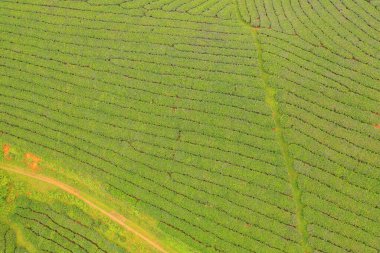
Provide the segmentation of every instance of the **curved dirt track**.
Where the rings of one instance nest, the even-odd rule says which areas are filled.
[[[52,178],[26,171],[27,170],[7,165],[0,165],[0,169],[15,173],[35,179],[57,187],[74,196],[81,200],[87,204],[92,208],[95,209],[112,220],[117,223],[125,229],[130,232],[142,239],[152,247],[157,250],[164,253],[168,253],[158,242],[153,240],[154,239],[149,238],[127,224],[128,223],[133,223],[120,214],[114,211],[109,212],[99,206],[85,197],[80,192],[80,191],[71,186]]]

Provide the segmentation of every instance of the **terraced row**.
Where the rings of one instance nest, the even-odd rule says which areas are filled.
[[[0,47],[0,128],[2,140],[42,154],[48,159],[58,161],[66,168],[82,168],[78,173],[87,173],[106,183],[109,191],[157,219],[164,230],[203,252],[300,252],[309,247],[316,252],[379,252],[379,175],[380,153],[379,116],[380,46],[379,11],[371,1],[358,0],[342,1],[203,1],[106,1],[100,0],[47,2],[34,0],[17,1],[4,1],[0,3],[1,42]]]
[[[254,2],[258,5],[266,5],[267,12],[260,11],[261,23],[250,23],[260,27],[259,37],[263,50],[264,70],[269,76],[269,84],[276,89],[286,141],[289,145],[290,154],[294,161],[294,166],[299,174],[298,186],[302,192],[303,216],[308,225],[309,243],[314,250],[320,252],[377,252],[380,247],[378,240],[380,219],[379,194],[380,135],[376,125],[380,120],[378,113],[380,93],[379,87],[380,51],[378,11],[364,1],[327,1],[311,2],[293,1],[289,6],[283,1],[275,2],[284,6],[275,13],[271,12],[267,2]],[[276,18],[285,18],[287,22],[276,22]]]
[[[1,222],[0,223],[0,251],[6,253],[27,253],[27,252],[24,248],[17,246],[16,234],[15,233],[13,229],[8,226],[8,225]]]
[[[81,168],[80,173],[88,173],[105,182],[114,195],[134,203],[136,207],[158,219],[162,228],[203,252],[255,252],[263,249],[275,252],[299,249],[299,236],[294,223],[294,205],[287,176],[275,138],[270,110],[265,104],[265,94],[261,86],[255,49],[248,30],[236,21],[154,10],[145,12],[145,16],[123,12],[122,6],[89,8],[86,3],[75,3],[69,7],[58,1],[57,7],[33,1],[18,3],[2,2],[0,6],[2,28],[1,59],[0,112],[2,116],[0,125],[6,141],[35,151],[55,161],[60,161],[65,168]]]
[[[100,226],[106,226],[100,224],[90,216],[86,214],[78,208],[73,206],[67,206],[58,202],[51,206],[47,204],[26,198],[25,196],[17,199],[17,207],[11,218],[21,226],[28,241],[34,245],[39,252],[124,252],[126,251],[115,244],[98,232]]]

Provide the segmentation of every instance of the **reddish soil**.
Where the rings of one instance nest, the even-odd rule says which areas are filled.
[[[8,144],[4,144],[3,147],[3,155],[6,160],[11,160],[10,153],[10,145]]]
[[[24,158],[24,160],[28,167],[34,171],[38,171],[40,169],[38,165],[42,160],[42,159],[31,153],[25,153]]]
[[[114,211],[108,211],[99,206],[87,198],[78,190],[66,184],[55,179],[38,174],[27,171],[13,166],[8,166],[4,165],[0,167],[2,169],[19,174],[53,185],[74,196],[81,200],[87,204],[92,208],[98,211],[120,225],[126,230],[132,233],[141,239],[160,252],[167,253],[167,251],[161,246],[159,242],[150,237],[142,233],[140,229],[137,229],[130,225],[132,222],[122,215]],[[30,158],[36,157],[32,154],[28,153],[24,156]],[[39,162],[41,159],[37,157]]]

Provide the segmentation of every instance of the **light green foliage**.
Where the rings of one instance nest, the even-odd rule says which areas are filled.
[[[6,201],[8,194],[8,186],[10,181],[8,177],[2,174],[0,174],[0,206],[4,205]]]
[[[12,181],[8,175],[2,171],[0,171],[0,206],[2,211],[0,215],[0,216],[5,215],[11,209],[14,202],[17,194],[20,194],[24,192],[24,186],[23,182],[16,182]]]
[[[12,220],[22,226],[27,240],[37,247],[39,251],[65,252],[67,250],[77,252],[124,252],[126,251],[109,241],[97,231],[100,231],[100,224],[95,220],[75,206],[68,206],[58,202],[50,206],[37,201],[33,201],[25,197],[22,197],[17,199],[17,207],[12,215]],[[105,232],[106,228],[102,231]]]
[[[380,14],[376,1],[354,0],[288,1],[138,0],[126,1],[120,0],[57,1],[21,0],[0,2],[0,140],[30,151],[73,172],[90,175],[108,187],[104,190],[157,221],[162,230],[201,252],[379,252],[380,219],[379,201],[380,187],[380,89]],[[67,242],[66,247],[80,248]]]
[[[26,182],[22,178],[13,179],[13,175],[6,175],[4,171],[0,171],[2,185],[1,190],[5,187],[3,201],[0,207],[1,211],[0,222],[0,233],[6,233],[6,238],[0,244],[10,248],[6,252],[26,252],[23,248],[17,245],[24,245],[33,252],[64,252],[68,249],[75,249],[75,252],[127,252],[124,247],[128,247],[142,252],[149,252],[144,245],[134,244],[130,243],[129,239],[125,238],[125,233],[114,223],[104,218],[100,219],[90,208],[81,201],[74,197],[58,190],[53,190],[47,191],[31,184],[37,181]],[[13,229],[18,229],[17,237],[19,237],[16,244],[16,234]],[[87,211],[91,210],[91,214],[87,214],[83,209]],[[32,197],[26,197],[26,194]]]
[[[0,252],[9,253],[27,253],[27,252],[24,248],[17,246],[16,238],[16,234],[15,233],[9,226],[4,223],[3,224],[0,220]]]
[[[263,52],[264,70],[269,76],[269,85],[277,90],[277,99],[282,119],[284,137],[289,146],[290,155],[294,161],[293,167],[299,173],[298,186],[302,192],[303,216],[307,226],[308,243],[315,251],[330,252],[350,251],[357,252],[377,252],[380,246],[378,238],[380,217],[379,200],[380,131],[376,126],[380,121],[379,112],[380,92],[379,88],[380,74],[379,12],[366,1],[307,1],[292,2],[290,6],[280,3],[284,6],[273,13],[269,10],[282,1],[251,1],[254,6],[264,6],[268,12],[254,13],[251,17],[258,17],[260,22],[256,24],[262,28],[258,33]],[[282,22],[282,16],[277,13],[287,14],[287,22]]]

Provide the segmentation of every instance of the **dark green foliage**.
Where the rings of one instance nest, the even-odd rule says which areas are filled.
[[[17,199],[17,207],[12,216],[12,220],[18,223],[22,227],[28,241],[41,251],[64,252],[68,251],[79,252],[124,252],[126,251],[110,241],[97,231],[101,225],[95,220],[75,206],[68,206],[58,202],[51,206],[41,202],[31,200],[25,197],[22,197]],[[105,232],[106,228],[102,230]]]
[[[16,238],[16,234],[15,233],[9,226],[4,223],[0,222],[0,252],[9,253],[27,253],[27,252],[24,248],[17,246]]]

